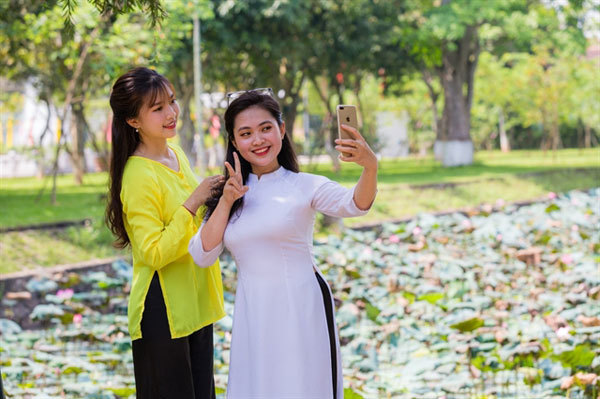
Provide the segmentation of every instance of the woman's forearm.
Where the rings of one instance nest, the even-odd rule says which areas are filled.
[[[193,195],[191,195],[182,205],[193,215],[195,216],[199,207],[204,204],[202,203],[200,199]]]
[[[229,215],[232,205],[225,201],[222,197],[219,201],[217,206],[203,227],[201,233],[201,237],[203,250],[207,252],[210,251],[219,245],[223,239],[225,229],[228,223]]]
[[[354,201],[357,207],[362,210],[366,210],[370,208],[374,200],[377,189],[377,166],[369,168],[364,168],[354,191]]]

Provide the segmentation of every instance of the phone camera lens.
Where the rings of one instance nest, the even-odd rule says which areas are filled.
[[[350,118],[348,117],[346,117],[347,122],[350,122]]]

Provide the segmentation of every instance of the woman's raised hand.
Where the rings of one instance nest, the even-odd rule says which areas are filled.
[[[355,128],[341,123],[341,128],[350,134],[353,139],[335,139],[336,144],[335,149],[341,152],[339,159],[346,162],[354,162],[366,169],[377,169],[377,159],[375,154],[360,133]]]
[[[239,158],[237,152],[233,152],[235,168],[232,167],[230,163],[226,161],[225,165],[229,173],[229,177],[225,183],[222,198],[227,204],[232,205],[236,200],[240,198],[248,191],[249,187],[243,185],[243,180],[241,172],[241,168]]]
[[[225,177],[222,175],[214,175],[216,176],[211,176],[204,179],[202,181],[195,190],[194,193],[198,195],[202,201],[201,202],[203,205],[212,195],[213,191],[217,189],[217,188],[224,183]]]
[[[196,188],[184,203],[183,206],[195,215],[199,207],[205,204],[208,199],[212,196],[212,191],[218,188],[218,186],[223,184],[224,180],[224,175],[214,175],[216,176],[211,176],[204,179],[202,181]]]

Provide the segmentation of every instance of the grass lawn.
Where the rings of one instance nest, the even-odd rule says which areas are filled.
[[[494,203],[498,198],[508,202],[544,197],[549,191],[562,192],[574,189],[587,189],[600,186],[600,148],[582,150],[572,149],[544,153],[540,151],[516,151],[506,154],[499,152],[477,152],[473,165],[445,169],[432,158],[411,158],[381,161],[379,173],[379,191],[373,210],[365,217],[346,220],[345,225],[355,225],[405,217],[421,213],[474,206],[484,203]],[[2,179],[0,187],[0,228],[90,218],[94,221],[91,226],[70,228],[65,230],[51,232],[28,231],[2,234],[0,249],[2,260],[0,274],[40,266],[47,266],[121,254],[110,247],[111,237],[109,231],[102,225],[107,181],[107,174],[86,174],[82,187],[74,185],[72,175],[58,177],[57,205],[50,204],[50,178],[43,180],[32,178]],[[357,165],[343,164],[340,174],[332,173],[330,164],[303,166],[303,171],[321,174],[348,186],[354,185],[362,170]],[[39,191],[46,184],[46,189],[41,198],[37,200]]]
[[[57,203],[53,206],[50,201],[51,177],[47,177],[43,179],[27,178],[2,179],[0,189],[0,202],[2,206],[0,213],[0,228],[28,225],[61,221],[78,220],[88,218],[98,219],[102,218],[106,203],[107,173],[91,173],[84,176],[84,185],[76,186],[72,175],[62,175],[57,177]],[[38,201],[40,190],[45,186],[45,190]]]

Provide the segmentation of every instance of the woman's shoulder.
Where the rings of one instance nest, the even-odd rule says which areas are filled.
[[[295,186],[304,192],[312,192],[325,183],[329,181],[327,177],[310,173],[302,172],[298,172],[296,173],[288,171],[288,180]]]
[[[122,178],[121,191],[120,196],[124,204],[129,203],[134,203],[140,200],[140,198],[146,195],[155,195],[161,191],[152,166],[140,159],[131,156],[126,163]]]
[[[321,183],[325,182],[329,180],[326,176],[310,173],[304,172],[298,172],[297,174],[299,179],[304,182],[315,183],[313,182]]]
[[[156,174],[153,166],[151,162],[146,162],[143,158],[132,156],[127,161],[124,170],[122,180],[124,186],[126,184],[136,186],[145,185],[149,183],[154,183],[156,180]]]

